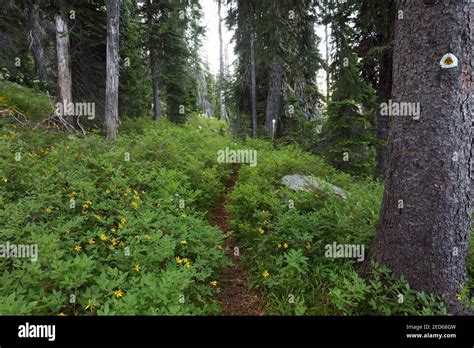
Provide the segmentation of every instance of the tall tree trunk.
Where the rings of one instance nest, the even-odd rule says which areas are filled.
[[[34,4],[32,0],[27,1],[28,16],[29,20],[28,36],[35,64],[35,68],[37,76],[42,80],[47,80],[47,74],[45,66],[45,62],[44,51],[43,47],[42,42],[46,34],[42,27],[39,12],[39,4]]]
[[[325,24],[325,44],[326,54],[325,58],[326,64],[326,105],[328,105],[330,96],[330,71],[329,67],[330,61],[330,50],[329,39],[328,28],[329,24]],[[326,6],[328,6],[327,4],[326,2]]]
[[[377,142],[376,151],[376,159],[379,173],[383,174],[386,166],[387,158],[387,146],[389,121],[386,115],[382,115],[381,109],[377,112],[376,125],[376,138]],[[384,54],[381,62],[380,75],[380,79],[378,91],[379,103],[388,103],[392,96],[392,82],[393,84],[392,74],[393,66],[392,53],[391,51]]]
[[[107,38],[106,61],[106,91],[105,124],[107,139],[115,140],[117,136],[118,124],[118,99],[119,77],[119,32],[120,10],[120,0],[107,0]]]
[[[64,3],[60,1],[60,13],[55,15],[56,33],[56,42],[58,73],[57,83],[58,91],[58,103],[62,103],[63,114],[59,116],[62,117],[64,122],[68,123],[70,125],[74,125],[74,115],[69,115],[66,111],[68,108],[68,103],[72,103],[72,76],[70,62],[70,50],[69,35],[67,23],[67,17],[65,11]]]
[[[448,308],[453,313],[460,312],[460,304],[456,297],[466,280],[466,257],[471,221],[471,214],[469,166],[471,141],[470,134],[472,111],[468,102],[473,88],[473,52],[474,4],[469,1],[414,0],[410,1],[399,0],[397,6],[403,18],[396,21],[392,98],[394,102],[420,102],[420,120],[405,116],[390,116],[389,137],[389,154],[385,179],[385,190],[379,224],[368,262],[362,267],[362,271],[368,271],[372,260],[388,267],[397,275],[403,275],[414,289],[446,295]],[[443,70],[438,63],[446,53],[453,53],[459,60],[459,66]]]
[[[224,61],[223,44],[222,27],[222,23],[221,6],[222,0],[217,0],[218,4],[219,36],[219,59],[220,63],[219,76],[219,101],[220,119],[225,121],[226,117],[226,109],[224,97]]]
[[[258,138],[257,137],[257,129],[258,125],[257,114],[256,88],[256,81],[255,46],[255,33],[252,25],[250,31],[250,62],[251,84],[251,98],[252,120],[252,129],[253,133],[252,134],[254,139]]]
[[[279,57],[275,56],[273,59],[271,67],[271,72],[268,91],[267,102],[266,114],[265,121],[265,127],[269,135],[272,136],[274,132],[273,126],[277,124],[280,110],[282,87],[282,81],[283,67]]]
[[[154,26],[154,22],[151,0],[147,0],[148,10],[148,16],[147,20],[148,24],[149,46],[149,53],[151,73],[152,83],[153,102],[154,120],[158,120],[161,115],[161,107],[159,79],[159,68],[158,70],[159,61],[153,36]]]
[[[197,60],[195,63],[195,68],[197,84],[198,99],[197,101],[199,106],[202,111],[207,117],[211,117],[213,115],[213,111],[212,106],[208,98],[208,90],[206,76],[205,72],[200,63]]]

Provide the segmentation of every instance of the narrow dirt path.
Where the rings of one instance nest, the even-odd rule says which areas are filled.
[[[221,315],[236,316],[260,316],[265,315],[265,308],[262,295],[255,291],[250,289],[246,270],[239,257],[234,254],[234,248],[238,247],[234,236],[230,235],[224,239],[224,247],[226,251],[226,256],[231,260],[232,264],[226,268],[220,270],[220,293],[218,297],[218,301],[222,310]],[[225,184],[226,187],[212,213],[211,218],[212,223],[220,228],[225,235],[229,232],[229,221],[232,219],[230,213],[226,210],[225,206],[228,202],[227,195],[231,192],[235,185],[237,180],[238,174],[236,169],[234,169],[230,178]],[[242,255],[242,251],[239,247],[239,254]]]

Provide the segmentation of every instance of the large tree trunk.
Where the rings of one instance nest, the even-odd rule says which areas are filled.
[[[255,33],[253,27],[251,27],[250,34],[250,62],[251,84],[251,98],[252,120],[252,129],[253,133],[252,134],[254,139],[258,138],[257,137],[257,129],[258,125],[257,112],[256,89],[256,84],[255,49]]]
[[[471,215],[469,166],[471,141],[470,134],[472,112],[469,105],[469,100],[473,87],[473,64],[472,57],[474,18],[474,4],[468,0],[458,1],[424,0],[398,0],[398,13],[403,14],[403,19],[397,20],[395,38],[392,98],[394,102],[419,102],[421,111],[419,120],[406,116],[390,116],[389,137],[389,154],[385,179],[385,188],[380,219],[370,256],[362,271],[367,271],[372,260],[388,267],[397,275],[403,275],[414,289],[446,295],[449,310],[455,314],[460,310],[456,295],[466,280],[466,255],[471,224]],[[459,67],[442,69],[439,62],[446,53],[452,53],[459,58]]]
[[[275,130],[272,128],[277,124],[280,111],[281,98],[282,88],[282,83],[283,67],[281,62],[278,57],[274,57],[271,68],[271,72],[268,91],[267,102],[266,114],[265,121],[265,127],[269,135],[273,137]]]
[[[107,38],[106,61],[106,96],[105,119],[105,126],[107,139],[116,139],[118,126],[118,99],[119,77],[119,31],[120,9],[120,0],[107,0]]]
[[[149,53],[151,73],[152,83],[153,102],[154,120],[158,120],[161,115],[161,102],[160,98],[159,77],[159,71],[158,67],[159,63],[158,56],[156,49],[156,45],[153,38],[154,24],[153,12],[151,8],[151,0],[147,0],[148,10],[148,15],[147,22],[148,20],[149,48],[150,53]]]
[[[386,166],[387,158],[387,147],[386,143],[388,139],[388,130],[389,124],[387,116],[382,115],[381,109],[377,112],[376,127],[376,138],[377,142],[376,151],[376,156],[379,173],[383,174]],[[378,95],[380,103],[386,103],[392,98],[392,82],[393,84],[392,74],[393,66],[392,51],[385,53],[381,61],[379,86],[378,91]]]
[[[34,4],[32,0],[27,1],[28,16],[29,20],[28,36],[35,64],[36,73],[39,79],[43,80],[47,80],[47,74],[45,66],[45,62],[44,51],[43,47],[42,42],[46,34],[44,30],[41,25],[40,17],[39,12],[39,4]]]
[[[58,103],[62,104],[63,114],[58,116],[63,117],[63,121],[70,125],[74,125],[74,115],[70,115],[65,112],[68,108],[68,104],[72,102],[72,76],[70,62],[70,54],[69,50],[70,46],[69,39],[69,35],[67,23],[67,19],[63,3],[61,1],[60,9],[60,13],[55,16],[56,32],[56,43],[58,71],[57,85],[58,89]]]

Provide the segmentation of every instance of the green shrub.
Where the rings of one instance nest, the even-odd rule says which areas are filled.
[[[107,142],[102,137],[92,134],[83,139],[68,138],[65,134],[7,126],[0,129],[0,185],[0,243],[39,245],[37,262],[16,258],[0,258],[0,314],[130,315],[139,314],[173,315],[178,314],[211,314],[219,311],[215,298],[218,290],[209,284],[217,275],[216,271],[228,262],[221,247],[222,239],[220,229],[209,225],[207,213],[209,207],[214,205],[223,187],[221,182],[229,170],[215,164],[217,150],[229,144],[227,138],[216,135],[203,123],[201,131],[188,126],[176,127],[165,121],[158,124],[138,119],[124,123],[121,136],[116,142]],[[21,160],[15,161],[16,152],[21,153]],[[139,141],[132,129],[140,134]]]

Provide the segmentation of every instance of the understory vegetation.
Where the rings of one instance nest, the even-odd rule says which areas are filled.
[[[325,246],[332,243],[370,245],[378,218],[382,186],[370,179],[355,179],[334,169],[319,158],[292,146],[276,146],[267,141],[257,140],[235,143],[227,133],[224,122],[195,115],[184,125],[175,125],[165,120],[154,122],[144,118],[124,121],[121,127],[121,135],[112,148],[96,129],[84,137],[14,125],[7,117],[2,118],[0,132],[0,240],[8,240],[10,244],[38,245],[39,256],[36,262],[18,258],[0,258],[0,314],[101,315],[136,315],[140,314],[181,315],[220,314],[217,298],[220,291],[219,270],[228,265],[221,231],[210,223],[210,212],[218,200],[230,175],[231,165],[217,163],[217,152],[225,148],[258,150],[258,166],[239,165],[236,188],[229,194],[232,234],[236,237],[253,286],[264,294],[268,314],[316,315],[412,314],[416,315],[447,314],[441,298],[411,290],[407,282],[391,275],[387,269],[375,266],[371,278],[365,282],[357,273],[359,263],[355,260],[325,257]],[[285,174],[313,175],[348,192],[346,200],[329,191],[293,192],[278,183]],[[469,307],[468,289],[458,297]],[[471,247],[469,274],[474,271]]]

